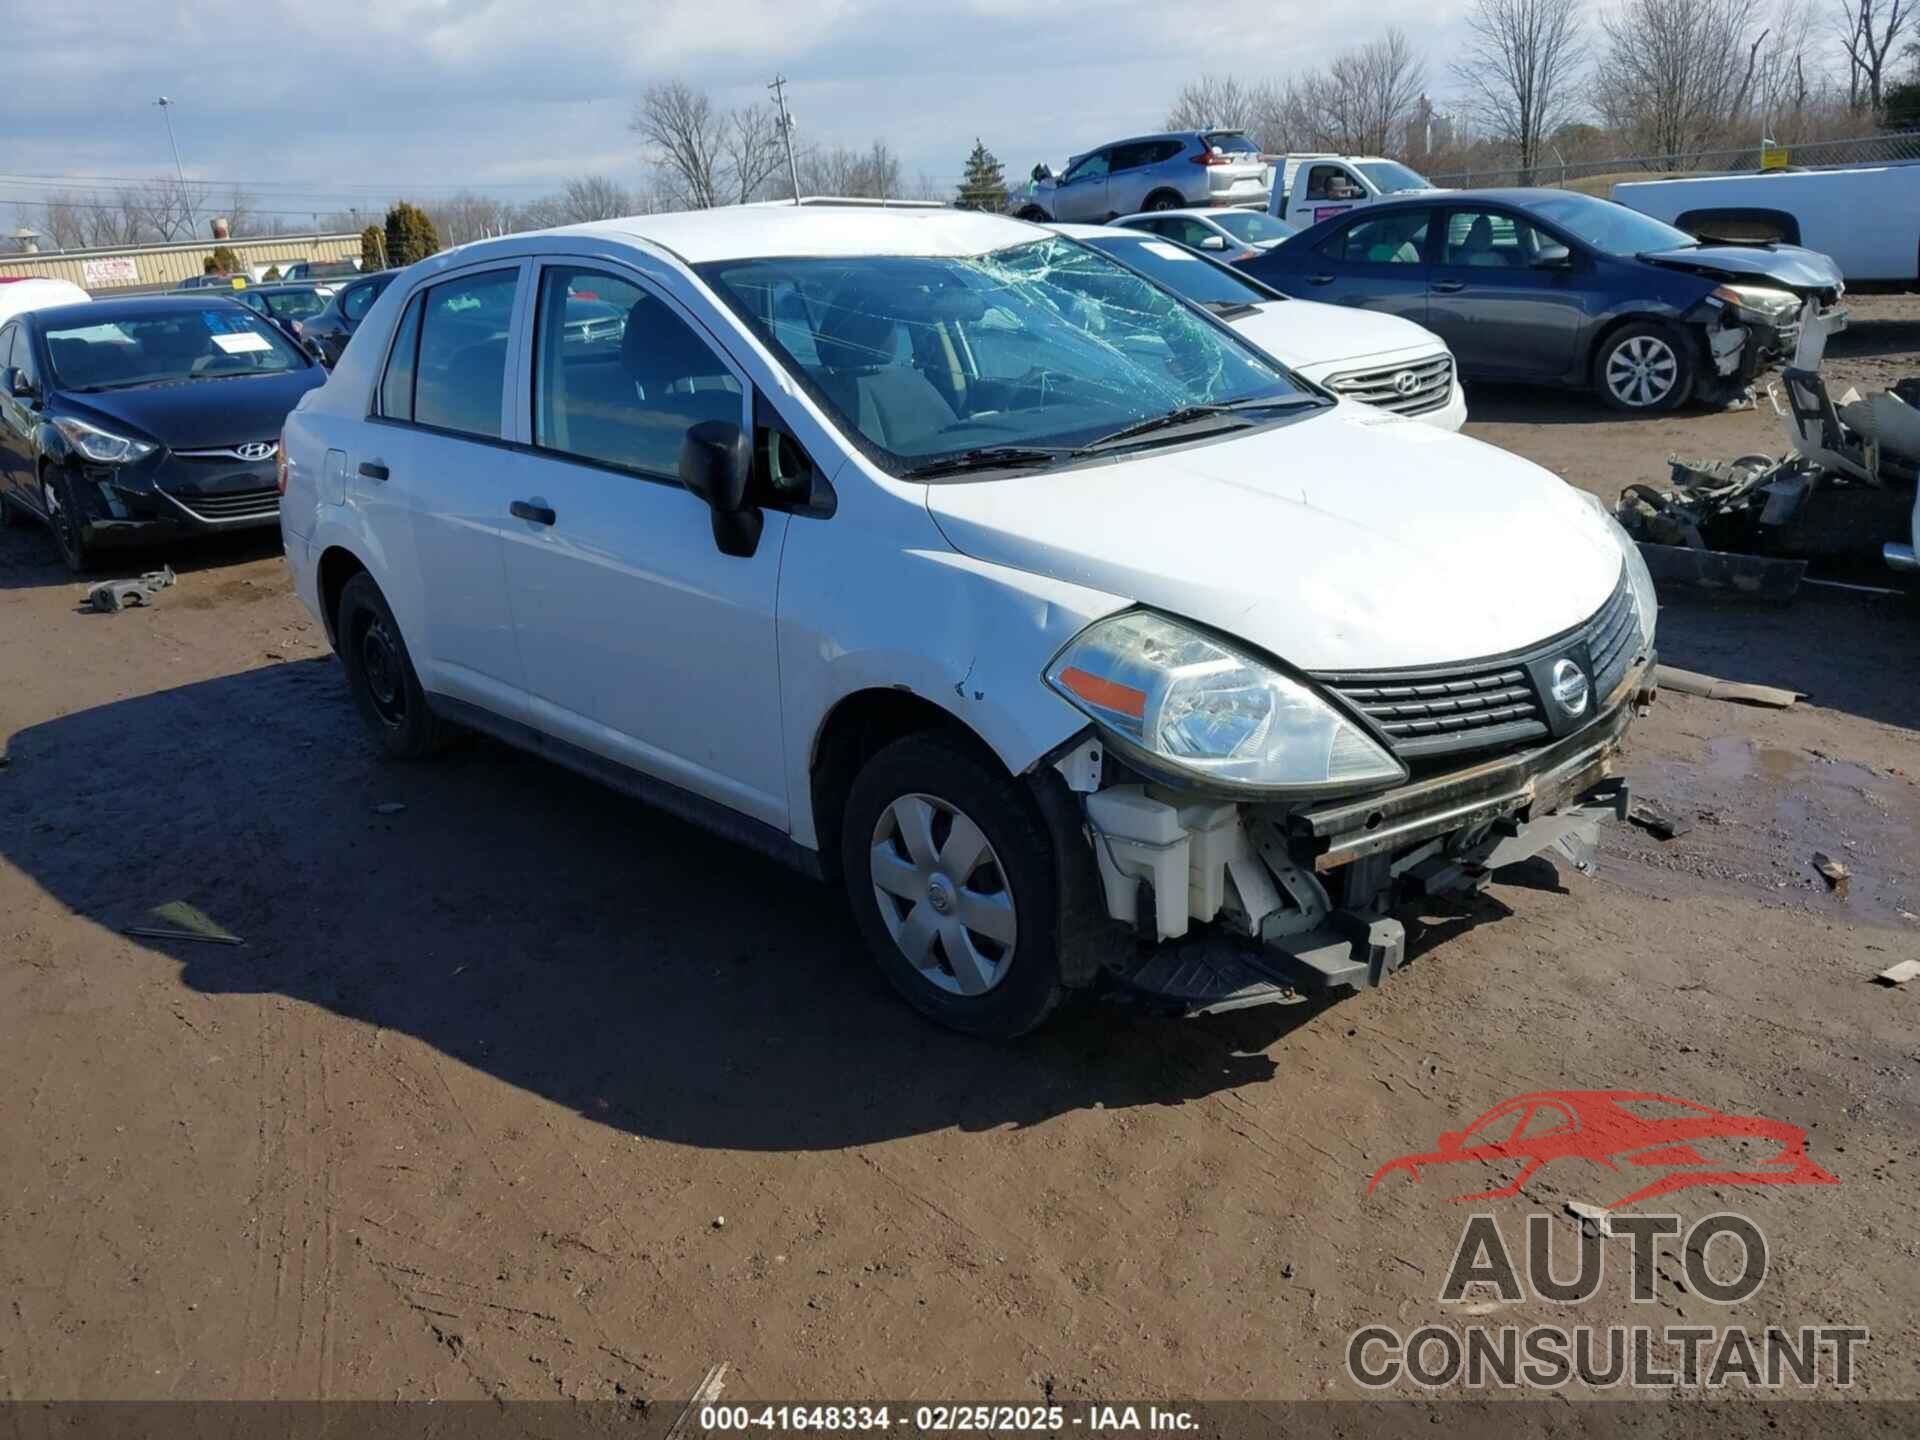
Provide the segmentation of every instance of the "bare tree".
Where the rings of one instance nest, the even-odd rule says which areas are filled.
[[[764,106],[747,106],[725,111],[717,109],[706,94],[675,81],[648,87],[628,127],[643,138],[660,173],[661,188],[680,208],[708,208],[760,198],[784,154],[772,111]]]
[[[636,213],[641,209],[633,195],[622,186],[605,175],[573,177],[567,180],[558,199],[561,218],[550,223],[575,224],[615,218]]]
[[[1595,106],[1652,167],[1676,169],[1682,157],[1724,140],[1749,117],[1762,52],[1772,27],[1760,27],[1760,0],[1627,0],[1622,7],[1600,18],[1604,48],[1595,73]]]
[[[1870,109],[1877,117],[1884,109],[1884,87],[1897,43],[1913,19],[1910,0],[1840,0],[1835,29],[1848,62],[1849,105],[1855,110]]]
[[[897,156],[884,141],[876,139],[865,153],[844,146],[810,149],[797,159],[802,194],[881,199],[903,198],[900,163]]]
[[[1424,69],[1404,31],[1391,25],[1375,40],[1349,49],[1336,56],[1324,75],[1309,79],[1299,93],[1324,142],[1351,153],[1384,154],[1403,140],[1405,124],[1426,84]]]
[[[1206,74],[1183,85],[1168,110],[1164,124],[1168,131],[1204,130],[1214,128],[1254,131],[1273,104],[1272,88],[1264,83],[1245,84],[1231,75]]]
[[[1571,84],[1581,64],[1581,0],[1476,0],[1467,17],[1467,39],[1451,70],[1465,97],[1463,108],[1489,133],[1515,146],[1522,183],[1531,184],[1544,138],[1572,115]]]

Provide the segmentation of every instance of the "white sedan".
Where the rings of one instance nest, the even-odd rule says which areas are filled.
[[[1296,232],[1296,226],[1267,214],[1264,209],[1243,207],[1211,207],[1145,212],[1116,218],[1111,225],[1137,230],[1207,252],[1232,263],[1263,252]]]
[[[1237,270],[1179,244],[1128,228],[1061,224],[1047,228],[1087,244],[1157,284],[1210,311],[1300,375],[1344,397],[1451,431],[1459,431],[1467,417],[1466,403],[1451,351],[1437,335],[1411,321],[1377,312],[1292,299]]]

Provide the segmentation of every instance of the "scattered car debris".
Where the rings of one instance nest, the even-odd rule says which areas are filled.
[[[1872,557],[1899,571],[1920,571],[1914,545],[1920,544],[1920,375],[1864,397],[1851,388],[1835,401],[1818,373],[1827,339],[1844,320],[1808,309],[1792,362],[1768,392],[1793,448],[1781,459],[1753,453],[1725,462],[1671,458],[1669,487],[1635,483],[1623,489],[1615,515],[1638,542],[1655,579],[1779,598],[1793,595],[1810,560]],[[1889,530],[1904,538],[1883,541]]]
[[[1889,986],[1900,986],[1915,978],[1920,976],[1920,960],[1909,959],[1899,962],[1878,974],[1876,980]]]
[[[1567,1212],[1580,1220],[1583,1230],[1604,1238],[1610,1234],[1610,1210],[1606,1207],[1570,1199],[1565,1206]]]
[[[677,1440],[688,1431],[691,1419],[699,1409],[711,1406],[722,1394],[729,1363],[723,1361],[711,1366],[690,1398],[686,1406],[667,1433],[667,1440]]]
[[[1847,898],[1851,870],[1847,866],[1822,852],[1815,851],[1811,862],[1838,898]]]
[[[1699,697],[1750,704],[1763,707],[1784,709],[1805,698],[1804,693],[1774,687],[1730,681],[1661,664],[1656,674],[1660,688]]]
[[[124,927],[123,933],[144,938],[183,940],[236,946],[246,943],[196,908],[183,901],[173,901],[154,908],[150,913],[154,919],[163,923],[158,926]]]
[[[129,936],[144,938],[185,941],[238,946],[246,943],[239,937],[221,934],[206,934],[188,930],[178,930],[155,927],[130,927],[123,928],[123,933]]]
[[[1690,833],[1694,827],[1692,822],[1668,815],[1644,801],[1633,801],[1629,813],[1628,820],[1662,841],[1669,841]]]
[[[98,613],[113,613],[127,608],[146,605],[151,596],[174,585],[177,578],[169,566],[160,570],[145,573],[135,580],[105,581],[99,582],[88,588],[86,604]]]
[[[373,813],[382,816],[389,816],[401,813],[407,809],[407,805],[403,802],[383,802],[373,807]]]

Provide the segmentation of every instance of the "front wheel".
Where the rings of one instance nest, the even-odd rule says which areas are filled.
[[[80,509],[70,481],[62,476],[44,475],[41,482],[42,502],[50,532],[63,561],[74,574],[85,575],[93,566],[93,554],[85,536]]]
[[[843,822],[842,861],[849,900],[865,939],[889,982],[919,1012],[954,1030],[995,1038],[1014,1038],[1038,1026],[1065,995],[1058,958],[1056,866],[1044,821],[1030,797],[988,757],[944,735],[916,735],[897,741],[872,757],[854,781]]]
[[[1604,342],[1596,364],[1596,379],[1601,398],[1612,408],[1628,413],[1658,413],[1674,409],[1692,392],[1694,368],[1687,345],[1676,331],[1656,322],[1635,322],[1616,331]]]

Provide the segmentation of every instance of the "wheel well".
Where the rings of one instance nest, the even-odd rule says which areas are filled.
[[[352,552],[337,546],[329,549],[322,555],[318,569],[318,585],[323,617],[330,643],[338,644],[335,624],[340,598],[346,584],[355,574],[364,573],[366,568]]]
[[[1142,202],[1142,209],[1151,209],[1156,201],[1162,198],[1170,197],[1176,202],[1174,208],[1183,207],[1186,203],[1186,197],[1176,190],[1167,187],[1163,187],[1148,194]]]
[[[867,761],[887,745],[910,734],[934,731],[950,734],[973,746],[997,765],[998,757],[967,726],[938,705],[903,689],[877,689],[857,692],[842,699],[827,716],[816,739],[810,767],[810,786],[818,853],[825,868],[833,875],[839,872],[842,816],[853,781]]]
[[[1045,222],[1048,218],[1045,211],[1036,206],[1029,206],[1020,212],[1017,218],[1033,222]]]

